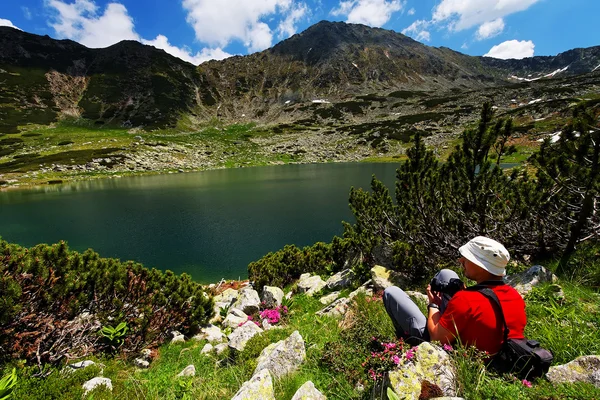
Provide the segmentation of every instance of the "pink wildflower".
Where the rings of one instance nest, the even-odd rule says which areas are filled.
[[[444,350],[447,351],[452,351],[453,349],[453,347],[452,346],[448,344],[444,344],[443,347]]]
[[[397,355],[393,355],[391,358],[391,360],[394,364],[398,365],[400,363],[400,359]]]
[[[523,385],[529,388],[533,387],[532,386],[532,383],[529,381],[525,379],[523,379],[522,382]]]
[[[406,352],[405,356],[407,360],[411,360],[413,359],[415,354],[414,355],[414,351],[415,350],[411,349]]]

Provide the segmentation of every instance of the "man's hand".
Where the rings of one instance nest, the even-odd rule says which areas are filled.
[[[427,293],[429,304],[437,304],[439,307],[442,303],[442,298],[440,293],[438,292],[433,292],[431,289],[431,285],[428,285],[427,289]]]

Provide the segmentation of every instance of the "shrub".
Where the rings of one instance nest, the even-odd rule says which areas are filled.
[[[137,263],[103,258],[91,250],[80,253],[69,250],[65,242],[50,245],[42,244],[29,249],[0,240],[0,288],[2,292],[0,303],[0,361],[12,358],[21,358],[45,362],[58,362],[67,352],[72,357],[85,355],[103,349],[98,332],[101,326],[110,325],[113,320],[124,322],[129,329],[129,334],[123,338],[121,349],[126,353],[138,350],[145,346],[158,344],[165,340],[169,330],[176,329],[191,334],[199,325],[208,321],[213,313],[212,298],[186,274],[177,277],[170,270],[164,273],[154,269],[150,270]]]
[[[269,253],[257,261],[250,263],[248,267],[249,279],[254,282],[254,286],[261,289],[266,285],[284,287],[299,278],[301,274],[307,272],[319,274],[336,272],[341,269],[348,249],[347,241],[336,237],[331,244],[320,242],[302,249],[294,245],[287,245],[281,250]]]

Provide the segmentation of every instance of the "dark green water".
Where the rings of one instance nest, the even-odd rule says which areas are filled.
[[[397,164],[349,164],[332,164],[291,165],[210,171],[205,172],[103,180],[17,191],[0,192],[0,236],[5,240],[27,246],[66,240],[71,249],[82,251],[91,247],[102,256],[138,261],[149,267],[189,273],[198,281],[213,282],[223,278],[234,279],[247,277],[247,264],[288,244],[303,246],[319,241],[329,242],[333,236],[342,234],[341,220],[354,221],[348,206],[348,195],[351,186],[369,188],[371,175],[375,175],[392,189]]]

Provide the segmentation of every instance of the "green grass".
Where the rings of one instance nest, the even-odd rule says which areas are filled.
[[[373,382],[369,380],[362,364],[370,354],[373,335],[380,341],[393,340],[393,327],[386,313],[380,298],[369,298],[359,295],[342,327],[337,319],[316,316],[315,312],[323,307],[316,299],[297,294],[290,305],[289,319],[282,329],[270,330],[250,340],[243,352],[236,354],[225,352],[222,356],[200,354],[204,341],[162,345],[158,350],[158,356],[147,370],[135,369],[130,361],[106,356],[92,357],[98,364],[85,370],[66,375],[57,368],[48,368],[49,376],[43,379],[32,377],[38,371],[37,367],[26,367],[16,362],[19,378],[14,395],[14,399],[79,399],[82,395],[81,385],[92,377],[101,375],[112,379],[113,393],[100,389],[92,393],[93,399],[230,399],[244,382],[252,376],[258,356],[264,347],[289,336],[294,330],[298,330],[305,340],[307,358],[298,371],[291,375],[274,381],[276,399],[289,400],[300,386],[309,380],[330,399],[369,399]],[[598,260],[590,267],[589,260],[596,253],[590,250],[585,257],[576,258],[574,262],[584,264],[588,274],[578,274],[580,278],[559,282],[565,294],[561,300],[554,297],[555,288],[550,284],[540,285],[526,296],[528,323],[525,334],[539,341],[555,353],[554,365],[568,362],[579,356],[600,353],[600,304],[598,292],[581,284],[581,277],[585,277],[585,283],[596,273]],[[473,350],[457,346],[452,355],[457,366],[458,395],[468,399],[585,399],[600,398],[600,390],[589,384],[554,385],[543,379],[537,380],[530,389],[511,376],[499,376],[486,370],[482,361]],[[189,378],[175,378],[188,364],[196,366],[196,376]],[[354,388],[359,381],[366,387],[362,393]],[[13,366],[6,366],[2,372],[7,372]]]

